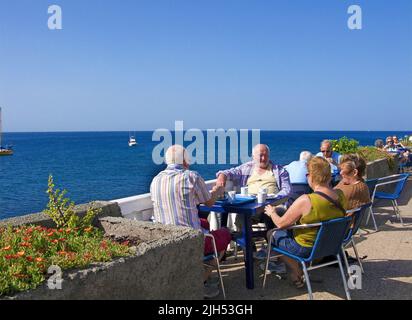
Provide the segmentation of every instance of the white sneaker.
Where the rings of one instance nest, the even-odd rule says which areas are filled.
[[[269,261],[268,268],[268,274],[274,273],[279,274],[285,274],[287,273],[286,266],[283,262],[279,263],[280,262],[276,263],[272,261]],[[265,263],[261,263],[260,266],[260,268],[263,272],[265,269]]]

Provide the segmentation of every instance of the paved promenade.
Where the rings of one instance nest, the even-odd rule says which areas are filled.
[[[365,272],[362,279],[362,290],[351,290],[352,299],[357,300],[380,299],[412,299],[412,180],[410,178],[398,203],[406,226],[402,226],[396,217],[389,202],[376,202],[373,210],[378,214],[377,219],[379,231],[375,233],[371,222],[355,237],[360,257],[367,256],[363,261]],[[245,289],[245,275],[241,250],[237,259],[231,256],[224,262],[222,268],[228,299],[308,299],[307,289],[297,289],[291,285],[288,279],[280,279],[275,275],[269,275],[267,280],[266,289],[262,289],[263,273],[258,266],[259,262],[255,261],[255,290],[249,290]],[[315,299],[344,299],[345,295],[340,274],[338,268],[326,267],[309,272]],[[347,250],[350,255],[355,256],[351,248]],[[217,299],[223,299],[222,294]]]

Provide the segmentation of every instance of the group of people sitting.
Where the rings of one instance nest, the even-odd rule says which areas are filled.
[[[150,189],[153,205],[155,222],[185,226],[200,230],[205,233],[213,233],[219,257],[223,256],[232,238],[230,230],[225,227],[209,232],[209,225],[206,219],[198,218],[198,204],[212,206],[224,191],[228,178],[240,187],[248,186],[249,193],[256,193],[263,187],[280,198],[290,198],[294,193],[294,183],[307,184],[314,193],[304,194],[288,202],[286,206],[266,206],[264,214],[254,218],[264,223],[269,230],[275,227],[282,229],[274,233],[274,244],[280,248],[302,257],[309,257],[317,234],[317,229],[302,229],[290,231],[286,229],[296,224],[307,224],[320,222],[344,216],[347,211],[370,202],[368,187],[363,180],[366,167],[365,161],[356,154],[345,155],[341,156],[332,150],[330,141],[326,140],[321,143],[320,153],[314,156],[308,151],[301,152],[300,160],[283,167],[270,161],[270,150],[267,145],[259,144],[253,148],[253,160],[234,168],[218,172],[215,186],[209,191],[203,178],[196,172],[189,169],[190,163],[186,150],[180,145],[170,146],[165,155],[167,167],[153,179]],[[281,261],[288,265],[291,282],[299,288],[304,285],[302,271],[298,263],[288,257],[282,257]],[[217,284],[210,276],[211,268],[205,266],[204,279],[205,298],[210,298],[219,295]],[[334,187],[332,182],[333,166],[340,169],[341,181]],[[204,255],[213,253],[213,247],[209,237],[205,237]]]
[[[379,149],[383,150],[389,153],[398,155],[400,163],[408,163],[412,162],[412,155],[411,150],[403,145],[396,136],[388,136],[386,139],[386,144],[383,143],[385,142],[381,139],[376,140],[375,143],[375,147]]]

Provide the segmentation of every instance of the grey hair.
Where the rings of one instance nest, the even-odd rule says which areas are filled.
[[[302,151],[300,154],[300,161],[309,161],[313,156],[311,152],[307,151]]]
[[[167,165],[175,164],[179,164],[182,165],[184,160],[188,165],[189,163],[189,158],[188,154],[186,150],[183,146],[179,145],[173,145],[167,149],[165,156],[165,161]]]
[[[270,149],[268,145],[264,144],[258,144],[254,146],[252,150],[252,153],[254,156],[257,150],[259,148],[257,147],[264,146],[267,150],[270,155]]]
[[[321,142],[321,146],[324,144],[329,144],[331,147],[332,143],[330,140],[326,139]]]

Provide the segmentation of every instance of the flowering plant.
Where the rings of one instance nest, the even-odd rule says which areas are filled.
[[[337,140],[331,140],[332,146],[332,150],[341,154],[345,154],[356,153],[359,147],[359,141],[352,139],[350,139],[345,136]]]
[[[129,256],[131,252],[127,242],[119,243],[104,238],[103,232],[93,227],[79,228],[49,228],[31,225],[18,227],[0,227],[0,296],[35,288],[45,280],[49,266],[58,265],[62,270],[72,268],[82,268],[93,262],[102,262],[109,261],[118,256]]]

